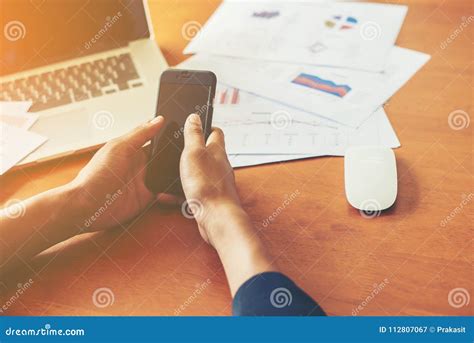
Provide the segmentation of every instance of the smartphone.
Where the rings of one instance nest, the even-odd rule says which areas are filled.
[[[183,194],[180,178],[179,167],[180,158],[184,147],[184,123],[190,114],[195,113],[200,116],[203,127],[203,131],[206,141],[211,131],[214,98],[217,80],[215,74],[211,71],[170,69],[161,74],[156,111],[156,115],[162,115],[165,119],[165,125],[152,140],[145,181],[148,188],[154,193],[165,193],[177,195]]]

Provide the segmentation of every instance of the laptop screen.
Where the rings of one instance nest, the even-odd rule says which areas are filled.
[[[102,51],[126,46],[128,42],[150,36],[142,0],[13,0],[1,0],[0,5],[1,17],[0,55],[0,75],[4,75]]]

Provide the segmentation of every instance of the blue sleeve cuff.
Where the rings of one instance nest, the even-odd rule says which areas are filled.
[[[278,272],[266,272],[254,276],[241,285],[236,294],[233,301],[233,315],[238,316],[321,316],[326,314],[315,301],[294,283],[293,281],[283,274]]]

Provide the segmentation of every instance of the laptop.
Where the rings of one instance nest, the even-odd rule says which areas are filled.
[[[18,164],[24,166],[82,151],[93,149],[110,140],[125,133],[154,116],[160,73],[167,68],[167,64],[153,37],[153,30],[147,5],[144,0],[69,0],[65,1],[49,0],[38,1],[16,0],[2,0],[0,6],[2,27],[0,66],[0,101],[32,101],[30,112],[34,112],[40,117],[30,130],[49,138],[44,144]]]

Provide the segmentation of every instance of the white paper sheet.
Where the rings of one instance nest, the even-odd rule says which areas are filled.
[[[247,155],[244,154],[240,155],[230,155],[228,156],[230,164],[234,168],[253,166],[271,163],[283,162],[308,158],[320,157],[325,155]]]
[[[32,132],[17,128],[0,122],[0,175],[4,174],[9,169],[18,163],[25,157],[45,142],[47,138]]]
[[[32,104],[31,101],[26,101],[10,102],[0,101],[0,122],[9,125],[22,129],[27,130],[37,121],[38,115],[30,113],[27,113]]]
[[[325,152],[321,150],[308,154],[228,154],[228,156],[230,163],[234,168],[260,165],[270,163],[274,163],[318,157],[333,155],[343,155],[344,153],[343,149],[338,149],[338,147],[334,147],[334,149],[329,149]],[[370,122],[372,127],[377,124],[380,137],[380,143],[385,146],[394,148],[400,146],[398,139],[390,124],[383,108],[379,108],[370,118],[372,118],[362,125],[358,130],[365,131],[364,126]],[[226,134],[226,144],[229,137]]]
[[[24,115],[18,114],[19,115],[0,114],[0,122],[12,126],[22,129],[27,130],[37,121],[39,115],[31,114]]]
[[[23,115],[23,114],[27,113],[33,102],[29,101],[0,101],[0,115],[3,114],[8,114],[12,115],[17,114]]]
[[[229,154],[320,154],[343,155],[345,150],[350,146],[357,145],[380,145],[395,148],[401,145],[383,109],[380,108],[370,116],[358,129],[349,128],[304,112],[292,109],[252,94],[218,84],[214,105],[213,125],[222,128],[225,134],[226,144],[226,149]]]
[[[180,68],[212,70],[217,76],[219,82],[256,94],[284,105],[328,119],[352,127],[357,127],[371,114],[380,107],[418,71],[429,59],[430,55],[399,47],[392,48],[386,69],[383,73],[373,73],[337,68],[306,66],[285,63],[265,62],[255,60],[225,57],[213,55],[195,55],[181,64]]]
[[[380,71],[384,69],[388,53],[395,42],[406,14],[407,6],[367,3],[337,2],[319,1],[234,1],[224,1],[198,34],[185,49],[183,53],[205,53],[229,56],[318,65],[334,66],[372,71]]]
[[[229,154],[288,154],[301,155],[314,154],[343,156],[347,148],[358,145],[377,145],[395,148],[401,146],[385,113],[382,108],[373,113],[357,130],[344,127],[327,126],[321,121],[316,121],[293,114],[289,111],[281,111],[261,113],[257,115],[245,112],[249,110],[239,106],[223,112],[230,117],[245,116],[249,119],[242,122],[236,121],[222,121],[217,118],[223,117],[218,108],[215,109],[216,117],[212,125],[222,128],[225,134],[226,149]],[[282,118],[271,119],[274,113]]]

